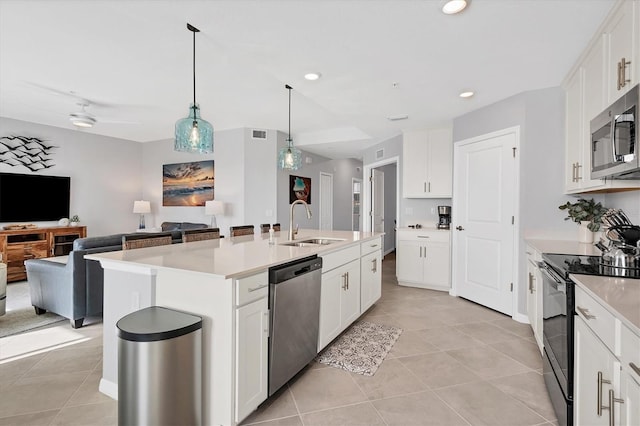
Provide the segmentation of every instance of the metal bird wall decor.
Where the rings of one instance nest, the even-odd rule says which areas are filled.
[[[52,150],[59,147],[50,144],[40,138],[21,136],[2,136],[0,139],[0,164],[7,164],[11,166],[23,166],[34,172],[39,170],[51,168],[55,165],[50,157]]]

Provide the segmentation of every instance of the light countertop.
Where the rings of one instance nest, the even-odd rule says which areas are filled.
[[[601,302],[603,306],[636,334],[640,337],[640,279],[606,277],[589,275],[570,275],[571,279],[580,287],[597,300]]]
[[[122,267],[139,266],[149,268],[167,268],[212,274],[229,278],[233,278],[265,270],[270,267],[316,254],[320,255],[346,247],[354,243],[366,241],[383,235],[383,233],[340,231],[326,231],[301,229],[295,239],[302,240],[309,238],[334,238],[343,240],[326,245],[295,247],[280,245],[288,240],[288,231],[275,232],[275,244],[269,245],[269,233],[237,237],[176,244],[139,249],[91,254],[84,257],[113,265],[120,263]]]
[[[580,243],[577,241],[559,240],[526,239],[525,242],[541,253],[554,254],[590,255],[602,255],[601,251],[591,243]]]

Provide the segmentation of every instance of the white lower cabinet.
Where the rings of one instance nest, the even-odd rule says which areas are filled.
[[[640,369],[637,364],[640,363],[640,336],[636,334],[602,305],[578,286],[576,286],[575,346],[574,403],[575,425],[640,426]]]
[[[406,230],[400,229],[398,233],[398,245],[396,263],[397,268],[396,273],[398,281],[400,285],[448,291],[451,285],[450,256],[450,232],[443,230]]]
[[[322,274],[320,317],[318,352],[319,352],[360,316],[360,261],[357,259]]]
[[[257,408],[268,396],[268,347],[269,327],[268,290],[266,286],[268,278],[266,272],[240,281],[236,284],[238,296],[237,302],[241,303],[250,301],[254,293],[260,298],[243,306],[237,307],[235,311],[236,330],[235,337],[236,344],[235,353],[236,363],[235,376],[235,418],[237,422],[241,421]],[[251,292],[255,288],[259,289]]]
[[[574,397],[575,405],[574,409],[576,425],[609,425],[609,409],[602,409],[603,406],[609,407],[609,392],[613,390],[614,396],[619,396],[619,367],[613,355],[607,348],[595,335],[580,316],[576,316],[575,325],[575,370]],[[618,404],[614,404],[614,410],[618,410]]]
[[[368,309],[381,297],[381,263],[382,259],[380,251],[371,253],[361,258],[361,289],[360,312],[361,314]]]

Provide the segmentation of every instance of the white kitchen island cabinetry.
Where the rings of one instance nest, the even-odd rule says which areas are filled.
[[[276,244],[270,245],[268,239],[259,235],[177,244],[133,250],[92,254],[86,257],[99,261],[104,268],[103,367],[99,390],[117,400],[118,379],[116,322],[124,315],[149,306],[161,306],[198,315],[203,318],[202,335],[202,367],[203,423],[209,425],[237,425],[267,398],[269,314],[268,307],[268,268],[315,255],[321,256],[327,269],[346,274],[342,284],[349,290],[345,296],[340,294],[341,323],[348,325],[359,317],[361,305],[360,292],[361,246],[370,241],[379,243],[381,233],[341,231],[300,230],[298,238],[333,238],[332,244],[297,247],[285,245],[287,233],[276,232]],[[321,305],[330,305],[331,295],[321,294]]]
[[[403,132],[403,198],[452,198],[452,169],[453,165],[452,158],[452,131],[448,128],[407,132]]]
[[[270,321],[268,303],[268,275],[266,271],[252,276],[235,280],[235,286],[237,295],[236,300],[236,331],[235,337],[236,341],[236,362],[235,375],[236,387],[235,416],[237,420],[243,419],[256,409],[258,405],[268,397],[268,349],[269,327]]]
[[[380,239],[367,242],[361,244],[361,274],[360,278],[361,284],[360,293],[361,291],[360,313],[364,313],[368,309],[381,297],[382,269],[382,240]]]
[[[321,290],[320,321],[318,345],[318,353],[360,316],[360,246],[355,246],[323,256],[323,268]]]
[[[451,257],[450,230],[399,228],[398,233],[398,244],[396,264],[397,268],[396,273],[399,285],[446,291],[450,291],[451,283],[450,259]]]
[[[638,82],[638,30],[639,10],[640,0],[618,2],[616,6],[566,78],[563,84],[566,96],[565,103],[566,122],[565,135],[565,193],[580,193],[597,191],[608,192],[640,187],[640,180],[591,179],[591,144],[590,121],[609,105],[619,98]],[[618,88],[618,78],[617,65],[624,58],[632,63],[626,65],[625,72],[629,81],[622,87]],[[636,49],[631,48],[635,43]]]

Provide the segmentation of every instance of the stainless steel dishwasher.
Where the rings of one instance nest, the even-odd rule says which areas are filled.
[[[321,275],[322,259],[314,256],[274,267],[269,270],[270,310],[269,365],[269,397],[273,394],[311,361],[317,354],[321,284]]]

